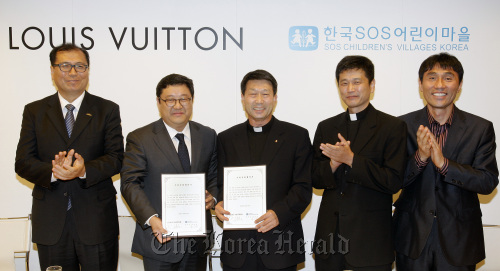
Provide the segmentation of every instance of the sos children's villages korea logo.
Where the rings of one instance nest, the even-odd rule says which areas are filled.
[[[293,26],[289,28],[288,42],[290,50],[305,51],[310,51],[318,49],[318,39],[319,37],[318,32],[318,28],[314,26]]]

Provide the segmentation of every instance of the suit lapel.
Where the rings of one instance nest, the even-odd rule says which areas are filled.
[[[72,144],[75,140],[85,129],[85,128],[93,117],[101,117],[96,115],[94,107],[94,101],[93,103],[94,97],[90,94],[86,92],[82,101],[74,126],[71,137],[68,144]]]
[[[236,131],[234,135],[233,145],[237,152],[238,161],[240,162],[240,165],[250,165],[251,163],[251,157],[250,153],[249,146],[247,131],[247,121],[241,124],[236,127],[235,128]]]
[[[430,124],[429,123],[428,114],[426,109],[425,107],[419,111],[415,116],[414,120],[413,121],[413,125],[410,127],[415,130],[414,131],[413,130],[415,137],[419,126],[422,125],[425,127],[429,127]]]
[[[275,118],[274,122],[271,127],[262,153],[262,158],[265,164],[269,165],[274,157],[276,156],[278,151],[282,145],[284,141],[285,136],[285,132],[282,126],[282,122]]]
[[[326,140],[326,141],[321,143],[329,143],[333,145],[335,145],[336,142],[340,142],[340,140],[338,137],[338,133],[339,133],[345,138],[347,138],[347,111],[345,112],[339,116],[337,118],[334,122],[335,123],[335,127],[334,131],[339,131],[336,133],[329,133],[331,137],[332,137],[330,141]]]
[[[190,127],[191,139],[191,168],[193,173],[196,172],[201,172],[198,168],[201,155],[202,143],[202,136],[200,130],[198,126],[193,124],[194,123],[190,121],[189,123]]]
[[[47,102],[47,104],[49,108],[48,109],[46,114],[54,126],[56,131],[59,133],[66,143],[70,140],[69,139],[64,120],[64,115],[63,117],[61,106],[59,101],[58,94],[57,93],[50,97],[48,104]]]
[[[444,156],[445,157],[450,159],[455,157],[454,153],[459,149],[460,143],[461,140],[466,133],[467,128],[465,115],[455,105],[455,110],[453,119],[452,124],[449,129],[447,138],[444,147],[442,151]]]
[[[366,115],[364,120],[361,121],[356,137],[356,139],[352,143],[351,147],[353,152],[359,154],[360,152],[366,145],[375,134],[375,130],[377,125],[377,112],[370,103],[368,110],[370,110]]]
[[[161,118],[153,125],[154,140],[158,147],[160,151],[164,154],[168,161],[178,173],[183,173],[184,171],[181,164],[174,145],[170,136]]]

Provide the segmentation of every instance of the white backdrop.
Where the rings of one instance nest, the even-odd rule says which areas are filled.
[[[375,64],[376,91],[372,101],[375,107],[390,114],[399,115],[422,108],[424,104],[418,91],[418,69],[421,62],[431,54],[447,51],[460,58],[465,70],[463,91],[455,104],[462,109],[491,120],[498,131],[500,123],[497,105],[500,93],[495,85],[500,69],[500,38],[498,34],[500,2],[489,0],[472,2],[463,0],[457,1],[364,0],[347,2],[335,0],[313,1],[246,1],[224,0],[151,1],[113,0],[109,1],[3,0],[0,4],[0,73],[1,109],[0,172],[3,188],[0,192],[0,217],[26,216],[30,212],[32,185],[15,174],[13,165],[24,104],[55,93],[50,77],[48,54],[52,45],[63,43],[63,32],[67,42],[71,41],[90,49],[90,92],[120,104],[124,135],[159,118],[155,102],[155,86],[162,77],[173,72],[186,75],[195,81],[194,119],[219,131],[246,120],[240,101],[239,83],[246,72],[260,68],[270,71],[278,81],[278,103],[275,113],[276,118],[298,124],[308,129],[312,141],[317,123],[344,110],[336,88],[334,72],[337,62],[347,54],[360,54],[369,57]],[[499,199],[496,189],[491,196],[481,196],[484,224],[500,224]],[[322,191],[314,191],[313,201],[303,216],[306,238],[312,241]],[[130,215],[120,195],[118,201],[120,215]],[[308,256],[306,269],[313,268],[313,260]],[[294,37],[297,28],[301,47]],[[115,176],[115,186],[119,189],[119,176]]]

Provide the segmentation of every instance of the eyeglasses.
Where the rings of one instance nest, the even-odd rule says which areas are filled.
[[[71,65],[70,63],[63,63],[59,64],[55,64],[52,66],[58,66],[61,71],[64,72],[70,72],[72,68],[74,68],[76,72],[80,72],[81,73],[85,72],[88,69],[88,65],[80,64]]]
[[[175,99],[171,98],[165,99],[165,100],[159,97],[160,100],[164,102],[169,107],[173,107],[176,105],[177,101],[183,106],[187,106],[192,100],[192,98],[185,98]]]

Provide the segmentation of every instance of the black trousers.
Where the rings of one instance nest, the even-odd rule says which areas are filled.
[[[145,257],[143,258],[144,270],[147,271],[202,271],[206,270],[207,262],[207,255],[201,257],[196,253],[185,253],[180,262],[174,263],[165,262]]]
[[[46,270],[47,266],[57,265],[62,266],[64,271],[80,271],[80,267],[82,271],[116,271],[118,262],[118,235],[116,238],[97,245],[86,245],[81,242],[76,231],[76,225],[72,208],[67,213],[65,224],[60,240],[55,245],[47,245],[37,244],[41,270]]]
[[[245,261],[242,267],[238,268],[232,268],[228,266],[223,265],[223,270],[226,271],[277,271],[275,270],[284,271],[296,271],[298,266],[294,265],[286,268],[280,269],[269,269],[265,267],[258,253],[253,253],[255,254],[247,254],[245,258]]]
[[[388,264],[377,266],[360,267],[356,267],[352,266],[346,262],[343,254],[339,253],[336,253],[331,255],[325,259],[316,256],[315,263],[316,271],[341,271],[345,270],[362,271],[392,271],[392,264]]]
[[[475,265],[467,266],[452,266],[448,261],[444,255],[440,245],[439,236],[437,229],[437,221],[435,218],[429,237],[421,254],[418,258],[414,260],[403,254],[397,253],[396,258],[396,266],[398,271],[432,271],[436,270],[441,271],[475,271]]]

